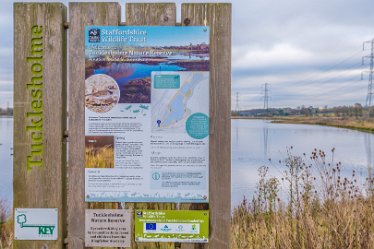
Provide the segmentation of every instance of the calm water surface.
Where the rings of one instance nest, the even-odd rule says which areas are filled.
[[[341,161],[346,174],[355,169],[363,179],[367,176],[367,168],[373,166],[374,156],[374,135],[346,129],[341,129],[329,127],[306,125],[280,124],[273,124],[268,121],[260,120],[232,120],[232,205],[235,206],[242,200],[243,196],[251,198],[255,190],[256,184],[259,179],[257,169],[263,165],[266,165],[270,167],[269,175],[274,176],[280,176],[281,169],[278,163],[279,160],[284,160],[287,154],[286,149],[293,146],[293,155],[310,154],[314,148],[325,150],[328,157],[331,157],[330,149],[335,148],[335,161]],[[12,193],[12,149],[13,118],[0,118],[0,157],[1,161],[0,180],[0,199],[5,200],[11,203],[13,198]]]
[[[273,124],[265,120],[232,120],[232,206],[238,205],[244,196],[251,199],[255,190],[256,184],[259,180],[258,173],[258,168],[264,165],[269,166],[269,176],[274,177],[280,177],[284,168],[279,164],[279,160],[284,160],[287,156],[287,148],[293,147],[292,154],[296,156],[308,155],[316,148],[325,151],[327,156],[328,160],[332,159],[331,149],[335,147],[334,162],[342,162],[343,175],[349,176],[354,169],[362,183],[367,176],[368,168],[373,166],[374,156],[374,134],[370,134],[346,129],[322,126],[291,124]]]
[[[11,154],[13,154],[13,137],[12,139],[13,133],[13,118],[4,118],[0,117],[0,200],[5,200],[9,203],[12,203],[13,199],[12,190],[12,158]]]

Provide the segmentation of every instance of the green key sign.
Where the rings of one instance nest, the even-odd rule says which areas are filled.
[[[135,240],[138,242],[179,242],[202,243],[208,243],[209,235],[209,210],[135,210]]]
[[[36,208],[25,208],[21,209],[19,208],[15,208],[14,222],[15,240],[57,240],[58,236],[58,230],[57,232],[58,222],[58,209]]]

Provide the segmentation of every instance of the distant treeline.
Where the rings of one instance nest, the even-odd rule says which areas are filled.
[[[374,106],[370,107],[364,107],[360,104],[357,103],[351,106],[343,106],[318,108],[311,106],[308,107],[302,106],[295,108],[280,108],[258,109],[253,109],[236,111],[232,111],[232,116],[244,116],[253,117],[276,116],[325,116],[348,117],[374,117]]]
[[[0,116],[13,116],[13,108],[0,108]]]

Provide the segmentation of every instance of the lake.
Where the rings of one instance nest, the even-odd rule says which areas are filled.
[[[13,199],[12,192],[12,164],[13,164],[11,155],[13,152],[12,147],[13,149],[13,118],[8,118],[0,117],[0,159],[1,163],[0,164],[0,200],[5,200],[9,203],[12,203]]]
[[[290,124],[274,124],[264,120],[232,120],[232,205],[234,206],[240,203],[244,196],[251,198],[255,190],[256,184],[259,179],[258,174],[258,168],[264,165],[270,166],[269,172],[270,176],[280,176],[281,169],[278,163],[279,160],[284,160],[287,156],[287,148],[293,147],[293,155],[297,155],[302,156],[303,153],[310,154],[314,148],[321,149],[325,151],[329,159],[331,156],[331,149],[335,148],[334,159],[342,163],[344,174],[349,175],[354,168],[362,180],[366,178],[368,167],[373,167],[374,155],[374,148],[370,146],[374,143],[374,134],[371,134],[345,129],[321,126]],[[5,199],[12,203],[12,155],[12,142],[13,118],[0,118],[0,156],[1,160],[0,181],[0,199]]]
[[[374,141],[374,134],[365,133],[357,131],[346,129],[323,126],[295,124],[279,124],[271,123],[266,120],[232,120],[232,205],[235,206],[242,200],[244,195],[249,199],[251,199],[255,190],[256,184],[259,179],[258,172],[258,168],[264,165],[269,166],[269,176],[280,178],[282,172],[285,168],[278,164],[279,160],[283,161],[287,156],[287,148],[293,147],[292,151],[293,156],[303,156],[303,152],[309,157],[311,153],[315,148],[320,149],[326,152],[326,157],[330,162],[332,155],[331,150],[335,147],[334,158],[334,162],[342,162],[342,176],[350,176],[353,170],[355,170],[359,179],[363,183],[367,175],[368,167],[373,167],[374,149],[371,145]],[[283,187],[283,193],[288,190]]]

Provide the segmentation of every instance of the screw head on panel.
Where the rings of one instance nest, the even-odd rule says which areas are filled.
[[[190,20],[189,18],[185,18],[184,21],[184,23],[187,27],[189,25],[191,21]]]

